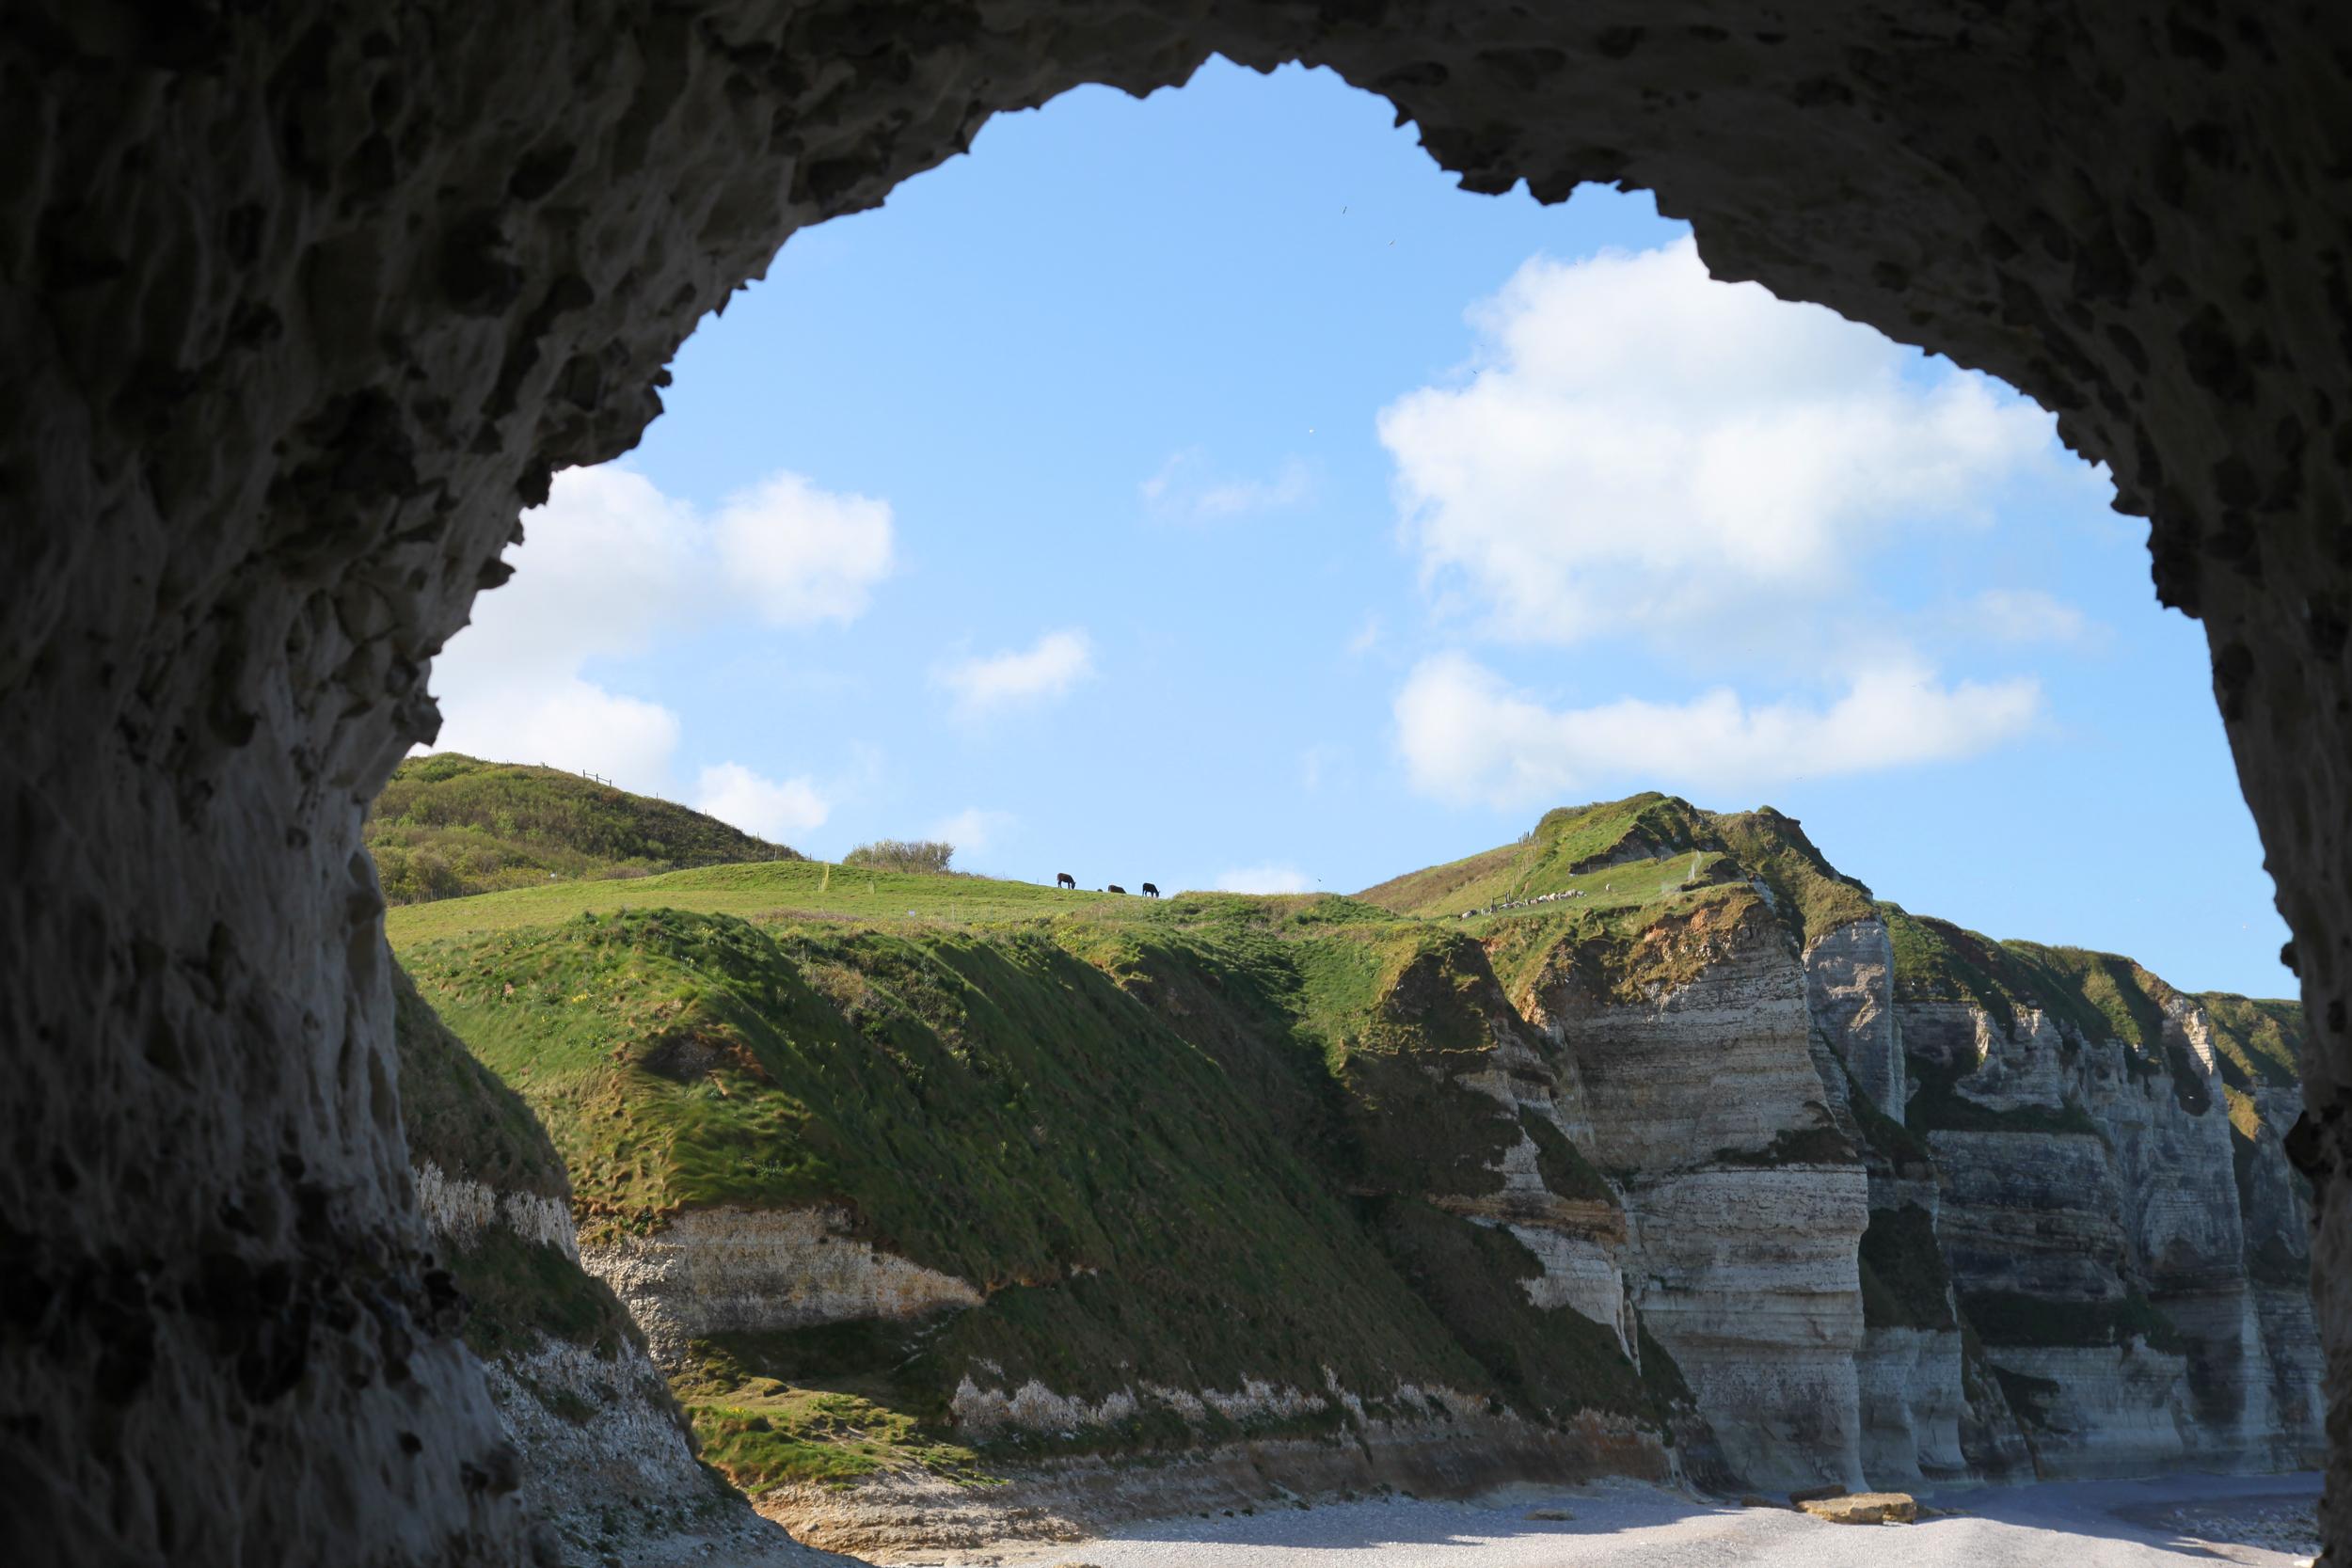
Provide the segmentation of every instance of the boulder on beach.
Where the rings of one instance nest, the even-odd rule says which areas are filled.
[[[1909,1524],[1915,1521],[1917,1513],[1915,1501],[1911,1495],[1899,1493],[1862,1493],[1804,1501],[1799,1506],[1804,1513],[1835,1523],[1861,1525],[1883,1524]]]

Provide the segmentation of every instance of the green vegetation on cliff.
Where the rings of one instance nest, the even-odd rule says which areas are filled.
[[[1608,1200],[1608,1189],[1570,1143],[1459,1079],[1488,1071],[1500,1030],[1520,1028],[1478,940],[1346,900],[1182,896],[1152,905],[984,881],[776,863],[680,873],[614,889],[577,883],[395,911],[391,933],[421,987],[486,1063],[537,1108],[570,1170],[586,1238],[644,1229],[686,1208],[841,1205],[876,1246],[975,1283],[988,1299],[892,1345],[823,1334],[733,1337],[702,1347],[703,1375],[682,1388],[719,1461],[742,1477],[841,1478],[867,1457],[830,1437],[851,1400],[872,1406],[882,1461],[963,1474],[965,1451],[945,1438],[949,1399],[966,1377],[1094,1402],[1136,1388],[1304,1390],[1315,1405],[1336,1385],[1380,1417],[1385,1389],[1459,1389],[1541,1422],[1597,1408],[1662,1423],[1665,1407],[1600,1324],[1530,1305],[1524,1286],[1541,1268],[1518,1242],[1428,1204],[1495,1193],[1502,1153],[1526,1134],[1566,1195]],[[1148,1398],[1130,1415],[1071,1439],[999,1433],[989,1446],[1034,1453],[1070,1445],[1140,1450],[1202,1441],[1201,1419]]]
[[[1938,1330],[1951,1328],[1955,1323],[1949,1298],[1949,1275],[1937,1242],[1931,1215],[1920,1205],[1909,1202],[1897,1209],[1874,1208],[1860,1243],[1858,1261],[1866,1325],[1872,1327],[1901,1327]]]
[[[1513,1212],[1502,1164],[1530,1158],[1550,1196],[1610,1208],[1613,1188],[1540,1108],[1559,1049],[1546,1033],[1584,1006],[1656,1006],[1730,954],[1803,944],[1876,911],[1890,927],[1899,998],[1974,1001],[2005,1026],[2032,1006],[2088,1040],[2123,1039],[2137,1072],[2183,1071],[2166,1038],[2163,983],[2111,956],[1990,941],[1885,904],[1829,865],[1794,820],[1769,809],[1721,817],[1661,794],[1549,814],[1523,841],[1341,898],[1186,894],[1157,902],[906,869],[945,856],[879,851],[859,866],[813,864],[758,841],[754,863],[654,867],[739,852],[637,814],[627,831],[566,803],[581,781],[437,757],[372,823],[544,846],[501,863],[510,890],[393,910],[387,931],[427,998],[466,1041],[480,1083],[511,1085],[539,1116],[490,1097],[440,1054],[405,1067],[413,1116],[463,1167],[516,1190],[561,1191],[565,1169],[587,1240],[647,1231],[687,1209],[828,1207],[874,1246],[973,1283],[983,1304],[914,1323],[866,1323],[695,1340],[675,1381],[712,1460],[745,1485],[842,1481],[899,1465],[977,1485],[1007,1459],[1081,1449],[1152,1453],[1251,1434],[1340,1434],[1351,1398],[1370,1419],[1480,1405],[1542,1423],[1603,1410],[1659,1428],[1690,1393],[1645,1330],[1640,1374],[1606,1325],[1530,1300],[1542,1264],[1510,1230],[1472,1220]],[[1932,1131],[2097,1132],[2079,1105],[1995,1111],[1960,1091],[1965,1066],[1915,1058],[1906,1129],[1849,1084],[1854,1119],[1794,1129],[1730,1164],[1853,1163],[1922,1176]],[[1875,1327],[1951,1327],[1948,1276],[1923,1209],[1873,1210],[1858,1260],[1866,1322]],[[486,1335],[518,1324],[588,1339],[612,1330],[608,1297],[486,1249],[469,1264]],[[2052,1327],[2051,1304],[1977,1295],[1962,1315],[1993,1344],[2099,1342],[2169,1328],[2135,1297],[2081,1328]],[[2214,1006],[2225,1073],[2268,1084],[2294,1047],[2273,1004]],[[1036,1384],[1095,1413],[1037,1426],[956,1426],[950,1402]],[[417,805],[449,785],[474,792],[464,822]],[[1225,1408],[1188,1392],[1282,1391]],[[500,817],[484,806],[511,790],[536,802]]]
[[[444,752],[402,762],[372,807],[364,832],[389,902],[398,905],[585,878],[633,877],[695,865],[799,858],[794,851],[751,836],[702,813],[548,768],[486,762]]]
[[[2214,1043],[2224,1083],[2236,1089],[2249,1091],[2257,1086],[2296,1087],[2300,1084],[2299,1057],[2304,1029],[2304,1014],[2299,1002],[2288,1000],[2256,1000],[2232,993],[2209,992],[2197,996],[2214,1025]]]
[[[481,1183],[498,1192],[564,1200],[569,1192],[564,1162],[529,1105],[443,1025],[403,972],[394,970],[395,1036],[411,1164],[421,1171],[431,1164],[446,1178]],[[560,1247],[526,1238],[495,1220],[480,1227],[465,1243],[441,1243],[442,1259],[467,1303],[464,1338],[482,1355],[530,1349],[538,1334],[611,1353],[642,1336],[612,1291]]]
[[[2062,1043],[2122,1041],[2132,1069],[2147,1077],[2167,1072],[2179,1103],[2193,1114],[2201,1113],[2209,1098],[2203,1077],[2176,1029],[2167,1030],[2167,1008],[2180,994],[2133,960],[2121,956],[2020,941],[1995,942],[1939,919],[1912,915],[1894,904],[1882,904],[1896,958],[1896,990],[1899,1000],[1968,1002],[1983,1009],[2005,1032],[2015,1032],[2021,1009],[2039,1009],[2060,1028]]]
[[[1438,917],[1551,894],[1576,893],[1598,907],[1639,906],[1677,885],[1720,880],[1725,848],[1709,815],[1677,798],[1649,792],[1622,800],[1550,811],[1520,843],[1391,879],[1359,894],[1361,900],[1399,914]]]
[[[1937,1131],[2081,1135],[2103,1138],[2100,1127],[2084,1107],[2071,1100],[2056,1106],[2030,1104],[2007,1107],[1988,1106],[1969,1097],[1959,1085],[1963,1064],[1940,1063],[1914,1053],[1906,1055],[1907,1069],[1914,1087],[1906,1112],[1906,1129],[1921,1134]]]
[[[1868,887],[1833,868],[1802,830],[1800,822],[1768,806],[1753,812],[1717,815],[1711,819],[1726,846],[1749,872],[1772,891],[1778,909],[1802,943],[1808,943],[1841,927],[1870,918],[1877,911]]]

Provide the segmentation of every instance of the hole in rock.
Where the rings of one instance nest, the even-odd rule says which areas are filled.
[[[1588,185],[1563,205],[1459,193],[1378,101],[1324,72],[1211,67],[1140,103],[1091,87],[986,126],[970,153],[900,185],[883,208],[804,231],[679,355],[665,413],[626,460],[565,473],[435,672],[448,752],[552,767],[698,810],[763,842],[639,845],[485,905],[398,911],[391,939],[443,1017],[533,1101],[571,1168],[589,1260],[635,1307],[714,1462],[750,1490],[911,1467],[966,1483],[1041,1458],[1438,1419],[1469,1428],[1596,1407],[1652,1427],[1608,1465],[1664,1464],[1659,1431],[1692,1440],[1691,1474],[1783,1488],[2020,1475],[2081,1436],[2070,1386],[2120,1356],[2187,1438],[2130,1462],[2267,1463],[2316,1443],[2307,1322],[2245,1329],[2304,1264],[2264,1085],[2292,1053],[2248,1066],[2167,1010],[2184,992],[2287,993],[2279,924],[2190,624],[2152,602],[2143,528],[2018,393],[1818,308],[1709,277],[1689,231],[1641,197]],[[422,820],[378,824],[376,852],[396,899],[461,890],[463,846]],[[1819,1256],[1725,1271],[1658,1244],[1720,1224],[1735,1254],[1785,1211]],[[1994,1192],[2018,1137],[2051,1166],[2026,1198]],[[1934,1369],[1915,1400],[1883,1387],[1897,1341]],[[2211,1236],[2149,1218],[2169,1202],[2213,1209]],[[749,861],[649,887],[667,861]],[[710,1284],[720,1253],[782,1272]],[[1337,905],[1216,896],[1368,893]]]

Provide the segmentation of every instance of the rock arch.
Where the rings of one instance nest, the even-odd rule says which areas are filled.
[[[2218,0],[1820,0],[1781,9],[1719,0],[1326,0],[1261,6],[1231,0],[699,0],[153,7],[126,0],[24,0],[0,25],[0,1035],[7,1055],[0,1191],[0,1467],[25,1480],[1,1529],[49,1560],[516,1561],[522,1539],[480,1375],[450,1333],[445,1289],[423,1263],[404,1165],[374,874],[357,846],[360,806],[405,746],[435,727],[426,673],[553,467],[615,456],[652,418],[672,351],[798,227],[879,201],[896,182],[961,150],[987,117],[1091,80],[1139,91],[1181,81],[1212,50],[1261,68],[1303,58],[1391,99],[1468,188],[1561,198],[1588,179],[1652,187],[1721,277],[1756,279],[2004,377],[2056,410],[2073,446],[2113,466],[2125,509],[2149,515],[2157,594],[2206,624],[2220,706],[2280,885],[2317,1037],[2300,1157],[2329,1195],[2343,1183],[2344,1084],[2351,1082],[2352,534],[2344,477],[2352,452],[2352,10]],[[2352,1233],[2341,1197],[2324,1208],[2318,1308],[2333,1368],[2352,1352]],[[2352,1449],[2338,1443],[2328,1536],[2352,1540]]]

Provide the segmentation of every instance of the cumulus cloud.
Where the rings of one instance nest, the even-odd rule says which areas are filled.
[[[596,773],[630,788],[657,793],[668,786],[681,728],[675,714],[660,705],[612,692],[583,673],[591,661],[642,654],[661,638],[734,615],[795,626],[854,618],[891,566],[893,518],[885,501],[822,491],[795,474],[777,473],[731,498],[710,517],[627,467],[609,466],[558,473],[546,504],[525,515],[526,543],[506,552],[515,578],[477,600],[473,619],[436,661],[433,685],[445,717],[437,747]]]
[[[679,741],[680,724],[674,712],[660,705],[613,693],[572,674],[556,674],[547,678],[507,682],[494,679],[463,687],[460,695],[443,700],[446,715],[437,747],[501,761],[542,764],[596,775],[642,793],[660,793],[667,784],[669,761]]]
[[[771,842],[787,843],[821,826],[830,816],[831,803],[805,775],[773,781],[742,765],[730,762],[702,768],[694,795],[694,808]]]
[[[1285,509],[1302,503],[1311,492],[1313,479],[1305,462],[1295,456],[1286,457],[1270,478],[1251,478],[1214,473],[1204,451],[1196,446],[1172,453],[1159,470],[1137,486],[1152,515],[1186,521],[1211,522]]]
[[[2039,683],[2028,678],[1943,685],[1924,667],[1894,660],[1858,675],[1841,696],[1824,705],[1792,702],[1750,705],[1730,689],[1716,689],[1681,704],[1626,699],[1583,708],[1549,708],[1459,653],[1430,657],[1416,668],[1393,702],[1397,741],[1413,788],[1438,799],[1512,808],[1581,796],[1612,782],[1633,781],[1672,787],[1733,789],[1961,758],[2015,738],[2038,722],[2043,706]]]
[[[890,505],[873,498],[823,491],[797,474],[779,472],[727,499],[711,526],[717,554],[736,591],[745,595],[762,617],[777,625],[803,626],[828,621],[846,624],[866,609],[872,587],[889,573],[893,561],[893,525]]]
[[[1093,673],[1092,643],[1083,629],[1070,628],[1044,633],[1030,648],[965,657],[943,667],[937,673],[937,681],[954,694],[959,710],[967,718],[978,718],[1007,708],[1058,699]]]
[[[1633,626],[1669,637],[1727,613],[1790,618],[1849,584],[1856,559],[1923,522],[1980,521],[1996,491],[2058,452],[2051,417],[1981,376],[1947,369],[1921,375],[1918,356],[1820,307],[1780,302],[1756,284],[1713,282],[1688,239],[1647,253],[1609,252],[1573,263],[1536,258],[1470,314],[1480,349],[1463,379],[1405,394],[1378,415],[1406,533],[1430,579],[1469,601],[1505,638],[1564,643]]]
[[[1306,893],[1311,889],[1311,880],[1305,873],[1288,864],[1269,863],[1231,869],[1219,874],[1214,884],[1218,891],[1264,895]]]

